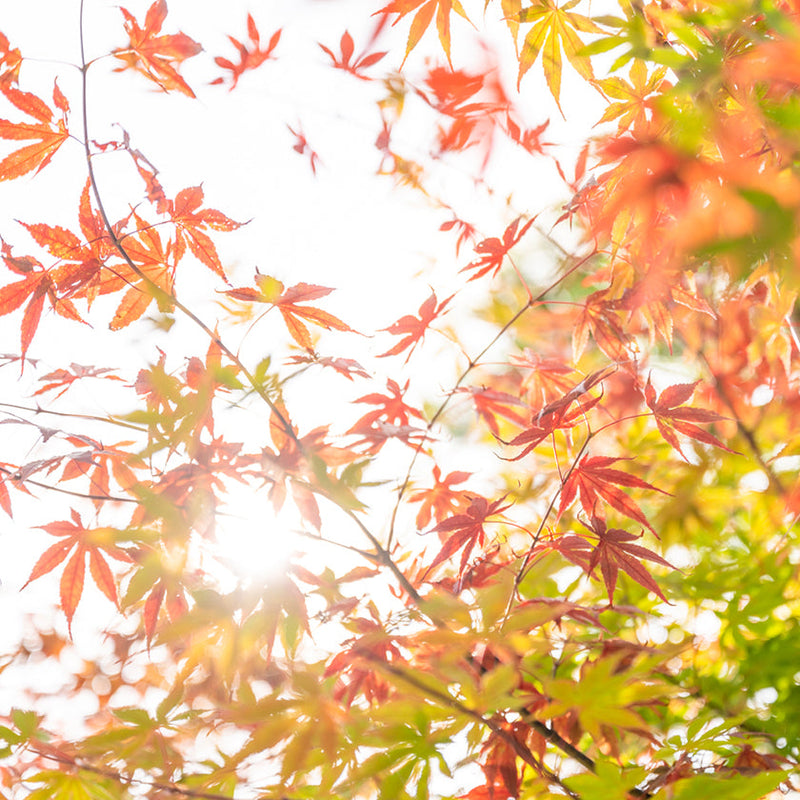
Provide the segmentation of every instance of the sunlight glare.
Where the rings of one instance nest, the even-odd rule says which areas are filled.
[[[266,491],[256,492],[250,487],[231,487],[226,497],[226,504],[217,516],[216,547],[214,559],[238,580],[255,580],[283,574],[286,570],[292,555],[300,547],[300,537],[291,530],[299,526],[299,521],[293,518],[291,503],[276,513]]]

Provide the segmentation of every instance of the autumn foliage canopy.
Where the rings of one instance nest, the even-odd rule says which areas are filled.
[[[405,799],[756,800],[800,792],[800,574],[800,348],[796,296],[800,273],[800,2],[782,1],[398,0],[349,4],[297,0],[272,19],[265,4],[124,3],[70,2],[70,63],[16,40],[10,7],[0,39],[0,324],[3,331],[0,474],[3,635],[0,639],[0,799],[5,800],[204,800]],[[262,205],[299,209],[297,234]],[[319,92],[300,91],[304,74]]]

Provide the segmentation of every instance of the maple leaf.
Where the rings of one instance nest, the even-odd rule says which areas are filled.
[[[298,131],[287,124],[288,130],[296,137],[296,141],[292,148],[293,150],[302,155],[307,153],[309,158],[312,173],[316,176],[317,167],[319,163],[319,155],[309,144],[304,133],[298,124]]]
[[[422,304],[418,311],[419,316],[405,315],[388,327],[380,330],[387,331],[393,335],[405,337],[389,350],[379,355],[378,357],[385,357],[398,354],[407,349],[406,363],[426,332],[432,321],[441,314],[455,295],[452,295],[437,305],[437,298],[434,291]]]
[[[552,143],[547,141],[542,141],[542,136],[548,128],[550,123],[549,119],[539,125],[532,128],[523,129],[512,119],[510,115],[506,116],[506,132],[510,139],[519,145],[530,154],[544,154],[544,147],[552,147]]]
[[[428,573],[463,548],[459,569],[459,575],[466,569],[470,555],[476,545],[484,546],[486,536],[484,525],[490,521],[490,517],[501,515],[503,511],[511,507],[511,503],[502,505],[506,495],[491,503],[483,497],[472,497],[470,505],[464,513],[455,515],[437,524],[430,532],[440,534],[445,534],[443,546],[428,568]]]
[[[499,545],[495,545],[485,553],[470,562],[458,578],[445,576],[435,581],[429,581],[435,585],[443,587],[448,591],[457,595],[466,590],[476,589],[490,584],[491,578],[507,565],[506,561],[495,559],[500,549]]]
[[[645,389],[645,399],[648,407],[652,410],[658,429],[665,440],[677,450],[684,459],[688,461],[680,446],[676,433],[677,432],[696,440],[722,449],[728,452],[739,454],[725,445],[716,437],[699,427],[696,423],[711,423],[726,419],[713,411],[681,405],[691,398],[699,381],[687,384],[677,384],[667,388],[657,397],[649,376]]]
[[[337,57],[333,51],[325,45],[318,43],[320,48],[330,57],[334,68],[343,70],[362,80],[372,80],[368,76],[361,74],[361,71],[377,63],[387,55],[386,51],[361,54],[351,62],[354,54],[354,43],[351,35],[346,29],[340,40],[340,47],[341,57]]]
[[[107,293],[116,290],[123,283],[130,286],[121,300],[109,326],[111,330],[118,330],[130,324],[141,317],[154,299],[158,299],[159,305],[172,296],[173,292],[175,265],[174,260],[173,242],[169,240],[165,246],[156,228],[145,223],[137,214],[133,213],[133,217],[137,225],[137,232],[124,237],[124,248],[129,257],[136,265],[140,275],[127,268],[120,268],[106,280],[100,292]]]
[[[651,103],[647,98],[651,95],[665,91],[671,86],[665,79],[667,68],[663,66],[657,68],[648,76],[646,63],[639,59],[635,59],[629,72],[630,84],[615,75],[597,82],[597,86],[607,95],[619,101],[609,104],[597,124],[618,119],[618,132],[622,133],[631,127],[634,132],[648,127],[648,113],[652,110]]]
[[[640,545],[634,543],[641,537],[620,529],[607,529],[605,521],[597,517],[592,517],[591,524],[581,522],[597,539],[597,543],[593,544],[582,536],[571,534],[560,537],[558,544],[553,547],[563,554],[566,558],[581,567],[590,575],[599,564],[610,602],[612,603],[619,569],[628,574],[631,578],[666,602],[666,598],[651,575],[642,564],[643,559],[674,569],[672,565],[656,553]]]
[[[223,69],[230,71],[231,76],[219,77],[211,81],[211,85],[223,84],[228,78],[232,81],[228,91],[234,90],[243,72],[257,68],[269,60],[274,60],[273,53],[280,40],[282,29],[276,30],[271,36],[266,48],[262,49],[259,31],[252,15],[248,12],[247,19],[247,29],[249,40],[247,44],[243,43],[231,36],[227,37],[238,51],[239,63],[235,63],[224,57],[215,57],[215,63]]]
[[[379,406],[374,410],[368,412],[360,418],[356,425],[363,423],[368,425],[380,420],[397,425],[408,425],[412,416],[423,420],[423,414],[417,409],[406,404],[403,397],[409,386],[408,380],[402,389],[394,379],[387,379],[387,387],[389,394],[372,393],[362,396],[353,402],[362,403]]]
[[[20,332],[22,367],[28,349],[38,327],[46,298],[48,299],[55,311],[64,317],[77,321],[82,319],[70,300],[58,297],[51,273],[44,270],[39,261],[31,257],[13,257],[8,243],[2,242],[2,259],[11,271],[25,276],[19,280],[0,288],[0,317],[13,312],[29,299],[23,315]]]
[[[554,398],[563,396],[573,387],[573,381],[566,376],[576,371],[557,359],[545,358],[525,347],[522,356],[511,356],[511,362],[526,370],[521,383],[521,388],[526,391],[531,405],[539,401],[546,403]]]
[[[299,364],[318,364],[322,366],[331,368],[351,381],[353,381],[355,376],[366,378],[372,377],[357,360],[345,358],[323,357],[310,353],[293,355],[286,359],[286,363]]]
[[[141,27],[134,16],[125,8],[120,9],[125,19],[124,28],[129,37],[129,47],[112,50],[112,54],[125,65],[114,69],[117,73],[131,68],[155,83],[164,91],[177,90],[192,98],[196,97],[194,93],[175,68],[185,60],[198,54],[202,50],[202,46],[183,33],[158,36],[167,14],[167,0],[155,0],[146,13],[143,27]]]
[[[70,105],[55,83],[53,93],[54,104],[61,112],[61,118],[54,122],[54,114],[50,107],[34,94],[23,92],[8,85],[2,88],[4,96],[23,112],[38,121],[15,123],[0,118],[0,139],[20,141],[37,140],[32,144],[27,144],[4,158],[0,163],[0,180],[7,180],[17,178],[33,170],[37,173],[47,165],[55,153],[67,139],[69,135],[66,119]]]
[[[54,399],[63,395],[77,380],[88,377],[102,378],[119,381],[124,380],[113,373],[114,369],[89,367],[78,364],[72,362],[69,369],[56,369],[42,376],[39,380],[45,383],[32,394],[36,396],[60,388]]]
[[[537,4],[523,9],[519,14],[519,22],[524,23],[534,23],[525,38],[519,60],[518,87],[522,78],[542,52],[543,56],[543,67],[548,87],[559,108],[562,64],[562,50],[575,70],[587,81],[593,80],[593,72],[589,58],[580,54],[584,46],[577,32],[592,33],[603,33],[601,29],[586,16],[570,11],[581,0],[569,0],[560,7],[556,5],[556,0],[539,0]]]
[[[592,388],[617,370],[615,365],[597,370],[586,377],[562,396],[531,415],[531,423],[529,427],[510,441],[500,440],[505,444],[513,446],[525,445],[524,450],[510,460],[519,460],[530,452],[556,430],[570,428],[584,420],[587,412],[599,402],[600,397],[592,397],[580,403],[578,407],[570,411],[570,406],[581,398]]]
[[[450,14],[454,11],[469,22],[469,19],[459,0],[394,0],[376,13],[384,14],[398,14],[397,19],[393,22],[394,26],[404,17],[413,11],[417,10],[410,27],[406,51],[403,63],[410,53],[418,43],[433,19],[436,12],[436,25],[441,45],[448,60],[450,63]]]
[[[499,436],[499,427],[497,418],[501,417],[519,425],[524,425],[527,419],[513,408],[526,406],[520,399],[506,392],[483,387],[460,387],[456,392],[470,394],[478,416],[485,421],[492,433],[497,437]]]
[[[313,307],[299,304],[324,297],[331,293],[334,289],[312,284],[300,283],[282,291],[279,297],[274,300],[273,304],[281,314],[289,332],[296,342],[308,350],[312,350],[312,342],[310,334],[302,319],[327,330],[333,329],[341,331],[353,331],[350,327],[330,313]]]
[[[139,482],[131,468],[136,461],[129,451],[121,448],[133,445],[131,441],[120,442],[115,445],[104,446],[100,443],[68,436],[68,441],[79,446],[89,444],[91,448],[63,458],[64,466],[61,478],[62,482],[86,476],[89,480],[89,493],[96,508],[100,508],[110,496],[110,475],[112,475],[118,484],[125,490],[129,490]]]
[[[4,34],[0,32],[0,91],[5,91],[6,88],[18,83],[19,79],[19,72],[22,62],[22,57],[19,49],[12,49],[9,40]]]
[[[381,448],[389,439],[397,439],[411,446],[415,446],[414,440],[420,441],[424,440],[425,432],[409,425],[411,417],[423,419],[422,413],[417,409],[405,403],[403,396],[409,385],[408,381],[402,388],[392,379],[387,379],[388,394],[373,393],[360,397],[355,402],[379,406],[362,416],[346,433],[350,435],[359,435],[363,438],[355,444],[369,444],[372,453]]]
[[[470,240],[474,241],[476,234],[476,228],[471,224],[458,218],[454,218],[441,224],[439,230],[442,231],[448,231],[457,228],[458,234],[456,245],[456,254],[458,255],[463,244]]]
[[[522,217],[518,217],[506,229],[501,239],[494,237],[483,240],[474,249],[481,256],[460,271],[475,270],[468,280],[472,281],[492,272],[493,277],[500,269],[504,259],[512,248],[518,243],[534,223],[536,217],[531,218],[518,230]]]
[[[167,201],[166,212],[176,227],[176,235],[174,253],[176,262],[183,257],[187,246],[194,256],[227,282],[226,276],[214,243],[204,229],[209,228],[218,231],[232,231],[242,226],[215,209],[200,209],[204,196],[201,185],[180,191],[174,201]]]
[[[437,523],[460,510],[469,502],[468,496],[462,491],[456,491],[451,488],[452,485],[464,482],[472,473],[461,471],[450,472],[446,477],[442,478],[440,467],[436,464],[433,468],[434,484],[431,488],[418,490],[409,496],[409,502],[422,503],[415,519],[417,528],[421,529],[428,525],[432,516],[436,519]]]
[[[333,315],[314,307],[299,304],[324,297],[331,293],[334,289],[312,284],[300,283],[286,289],[281,281],[269,276],[257,273],[255,279],[259,288],[244,287],[228,290],[224,293],[238,300],[267,303],[279,310],[290,334],[297,343],[313,353],[313,344],[310,333],[303,321],[306,321],[323,328],[344,331],[353,331],[350,327]]]
[[[338,675],[338,681],[333,693],[337,701],[343,701],[347,707],[351,706],[356,696],[361,693],[370,704],[385,702],[390,695],[391,685],[373,666],[377,663],[395,663],[402,662],[402,655],[399,649],[377,620],[358,618],[350,622],[351,626],[356,627],[360,635],[350,640],[346,649],[335,655],[325,669],[325,676]]]
[[[615,309],[616,301],[609,301],[606,291],[598,291],[589,296],[585,301],[583,310],[573,332],[573,357],[576,362],[585,349],[590,332],[599,348],[614,361],[626,361],[629,356],[628,348],[635,346],[634,340],[624,327],[620,316]]]
[[[52,571],[72,553],[64,568],[60,583],[60,603],[66,617],[70,630],[73,617],[83,592],[85,578],[86,558],[88,554],[91,577],[97,586],[110,601],[119,606],[115,580],[105,555],[130,564],[130,555],[110,541],[111,530],[107,528],[85,529],[78,512],[72,510],[71,521],[53,522],[39,527],[61,540],[45,550],[36,563],[22,589],[35,580]]]
[[[475,102],[467,103],[483,88],[485,77],[482,73],[472,74],[462,70],[453,70],[438,66],[429,70],[426,79],[426,83],[433,92],[435,100],[431,100],[426,97],[430,105],[443,114],[455,117],[464,115],[468,113],[484,110],[487,104]]]
[[[633,475],[611,467],[610,465],[622,459],[618,457],[591,456],[586,455],[575,466],[563,483],[559,508],[560,516],[578,495],[583,509],[590,517],[598,516],[596,505],[600,497],[622,514],[631,518],[653,531],[654,530],[640,509],[618,486],[624,486],[654,490],[666,494],[670,494]]]

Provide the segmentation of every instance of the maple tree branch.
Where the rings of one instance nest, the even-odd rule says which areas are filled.
[[[146,428],[135,424],[109,417],[103,417],[96,415],[91,415],[78,413],[57,411],[41,407],[37,403],[36,407],[31,407],[10,403],[0,401],[0,407],[9,408],[30,412],[35,415],[40,414],[45,414],[75,419],[80,419],[111,424],[137,431],[143,433],[147,432]]]
[[[37,487],[69,496],[90,500],[107,501],[138,504],[140,501],[134,498],[114,496],[110,495],[98,495],[74,491],[55,485],[47,484],[31,478],[25,478],[17,477],[19,472],[0,465],[0,472],[4,473],[14,480],[26,484],[30,484]]]
[[[786,489],[781,481],[767,461],[756,440],[754,432],[745,424],[739,415],[733,402],[726,389],[701,348],[698,353],[705,364],[713,381],[715,390],[730,412],[737,427],[738,433],[743,437],[756,461],[765,473],[772,488],[780,495],[786,495]]]
[[[578,800],[580,796],[571,790],[524,745],[494,720],[486,718],[483,714],[459,701],[451,695],[427,685],[420,679],[400,668],[364,652],[364,658],[375,664],[379,668],[422,692],[426,696],[453,710],[465,715],[488,728],[512,748],[515,754],[536,771],[561,788],[571,797]]]
[[[84,760],[73,759],[61,754],[39,750],[34,747],[32,751],[45,758],[67,766],[107,778],[123,786],[129,786],[133,784],[171,794],[198,800],[230,800],[230,795],[182,787],[176,784],[125,776],[118,772],[109,768],[96,765]],[[294,800],[284,794],[274,800]]]
[[[85,56],[84,25],[84,0],[80,1],[80,39],[82,90],[82,113],[85,157],[94,197],[105,227],[115,247],[126,263],[157,299],[165,295],[176,308],[205,332],[210,339],[241,371],[254,391],[262,398],[285,432],[303,454],[307,456],[306,449],[288,419],[240,359],[205,322],[175,296],[164,291],[134,263],[114,229],[108,216],[100,194],[93,166],[93,161],[89,143],[87,77],[88,67]],[[376,550],[376,560],[390,569],[409,596],[419,605],[421,597],[392,559],[388,549],[382,546],[377,539],[351,510],[332,500],[340,508],[355,522]],[[313,486],[312,490],[327,497],[326,493]]]
[[[566,270],[534,298],[528,293],[529,299],[501,328],[486,346],[475,356],[468,359],[468,363],[453,386],[428,422],[422,438],[416,446],[403,481],[398,491],[396,501],[392,512],[389,532],[387,540],[387,548],[391,547],[395,529],[396,519],[402,499],[410,484],[411,474],[417,459],[424,445],[430,438],[430,434],[434,425],[446,409],[458,389],[470,373],[486,354],[503,336],[529,309],[543,300],[545,296],[595,255],[597,251],[593,250]]]
[[[286,433],[302,451],[303,447],[291,424],[253,375],[233,351],[229,349],[216,332],[179,300],[174,293],[169,293],[160,287],[135,264],[113,228],[100,195],[93,164],[93,158],[90,147],[88,119],[88,100],[87,83],[88,65],[85,56],[84,15],[84,0],[81,0],[79,15],[82,88],[82,115],[85,158],[94,197],[104,225],[113,244],[123,259],[134,273],[145,285],[155,298],[165,297],[183,314],[205,332],[210,339],[240,370],[257,394],[263,399]]]

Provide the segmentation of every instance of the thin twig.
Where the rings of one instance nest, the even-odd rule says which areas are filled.
[[[429,441],[432,429],[447,407],[461,385],[470,373],[481,361],[486,354],[525,313],[533,306],[541,302],[548,293],[595,255],[595,251],[580,259],[535,297],[531,297],[501,328],[486,346],[475,356],[469,359],[467,365],[458,378],[453,386],[428,422],[422,438],[416,446],[403,481],[398,491],[396,500],[392,513],[389,533],[387,541],[387,548],[391,548],[395,530],[396,519],[402,499],[410,484],[411,475],[417,459],[425,443]]]

